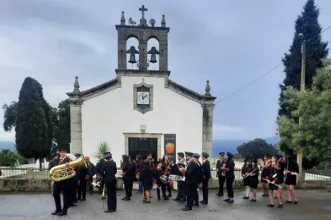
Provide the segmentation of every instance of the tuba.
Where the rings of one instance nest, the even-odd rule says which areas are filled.
[[[86,163],[83,155],[70,162],[69,163],[70,168],[69,166],[68,168],[66,164],[63,164],[53,167],[50,171],[51,178],[56,182],[58,182],[69,179],[75,176],[77,174],[71,166],[80,166],[85,165],[86,167]],[[67,156],[68,158],[70,154],[67,154]]]

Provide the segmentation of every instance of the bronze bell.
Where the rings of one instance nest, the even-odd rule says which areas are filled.
[[[156,58],[156,54],[151,54],[151,57],[150,62],[152,63],[156,63],[157,62]]]
[[[135,56],[135,53],[131,53],[130,56],[130,58],[128,62],[134,64],[132,63],[137,63]]]

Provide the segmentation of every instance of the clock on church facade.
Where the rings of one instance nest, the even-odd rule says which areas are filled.
[[[191,90],[171,80],[168,68],[168,35],[170,28],[166,26],[165,15],[160,16],[159,24],[153,19],[146,20],[145,14],[148,10],[144,6],[139,9],[142,13],[141,17],[137,22],[131,18],[127,22],[123,11],[120,20],[120,24],[116,26],[118,37],[118,65],[114,79],[86,90],[80,90],[78,76],[76,78],[73,91],[68,93],[70,104],[71,136],[71,152],[90,156],[92,162],[96,162],[97,158],[93,157],[99,144],[106,141],[109,145],[113,158],[119,166],[122,155],[126,154],[133,158],[138,154],[144,157],[151,152],[155,160],[159,159],[165,154],[171,155],[174,160],[178,152],[183,152],[188,150],[199,153],[206,151],[211,155],[212,145],[213,113],[215,97],[211,95],[209,83],[207,79],[205,93],[201,94]],[[133,38],[138,40],[138,46],[130,45],[127,40]],[[149,42],[153,38],[158,42],[155,46]],[[151,69],[152,65],[157,69]]]

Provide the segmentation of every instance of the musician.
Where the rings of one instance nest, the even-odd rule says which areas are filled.
[[[78,196],[78,200],[83,201],[87,200],[86,199],[86,195],[87,181],[90,177],[89,176],[88,167],[87,167],[84,165],[78,167],[78,184],[77,188]]]
[[[135,161],[134,164],[135,162],[136,172],[136,178],[138,182],[139,186],[138,191],[137,189],[137,193],[143,193],[143,188],[142,181],[140,179],[140,174],[143,168],[143,160],[141,156],[142,155],[137,154],[136,157]]]
[[[258,184],[259,180],[258,182],[259,172],[258,163],[257,159],[253,159],[251,165],[251,169],[252,171],[247,174],[250,178],[249,179],[249,186],[253,194],[253,198],[249,201],[253,202],[256,202],[256,191]]]
[[[284,180],[285,176],[284,173],[286,166],[286,160],[284,160],[282,155],[276,155],[276,157],[278,160],[278,167],[279,181],[279,185],[280,185],[284,184]],[[282,197],[282,188],[279,187],[278,189],[281,199]],[[278,196],[275,196],[275,200],[277,197]]]
[[[96,169],[94,165],[90,160],[89,156],[85,156],[84,158],[86,162],[88,171],[89,179],[88,178],[87,183],[88,189],[90,194],[93,194],[93,187],[92,183],[93,181],[93,177],[96,173]]]
[[[143,203],[150,203],[151,193],[152,187],[153,189],[153,185],[155,174],[155,170],[151,167],[151,163],[150,159],[146,159],[145,161],[144,159],[144,166],[142,172],[141,170],[141,174],[140,178],[142,182],[144,189],[145,198],[143,201]]]
[[[135,175],[136,173],[134,164],[132,163],[129,157],[130,156],[124,155],[121,157],[123,158],[123,162],[121,166],[122,170],[122,174],[123,178],[125,191],[126,195],[125,196],[122,200],[128,201],[130,200],[132,196],[133,182],[135,178]]]
[[[103,191],[104,184],[102,178],[102,169],[101,171],[102,165],[105,161],[105,156],[111,154],[110,152],[105,152],[103,156],[96,165],[96,167],[97,181],[99,184],[99,194],[101,195]]]
[[[160,160],[157,164],[156,171],[156,178],[155,178],[157,186],[157,196],[159,201],[161,198],[160,194],[161,192],[159,191],[162,191],[162,196],[164,200],[169,200],[169,199],[166,195],[166,184],[163,183],[160,179],[161,176],[163,176],[166,168],[164,167],[164,163],[161,161]]]
[[[217,160],[216,166],[218,181],[219,179],[219,190],[217,194],[216,195],[220,197],[223,196],[223,192],[225,180],[224,169],[223,169],[225,162],[224,157],[225,153],[224,152],[220,152],[219,155],[219,160]]]
[[[198,183],[197,188],[196,197],[194,201],[194,205],[197,206],[201,205],[199,203],[199,195],[198,188],[199,184],[203,183],[202,182],[202,178],[203,172],[204,172],[203,167],[199,160],[200,156],[198,153],[194,153],[193,156],[193,160],[196,162],[200,169],[200,175],[198,179]]]
[[[59,182],[54,182],[54,186],[53,195],[55,203],[56,208],[52,215],[56,215],[60,216],[67,215],[67,211],[70,205],[71,200],[70,196],[71,194],[70,189],[71,191],[72,180],[70,179],[66,179],[68,180],[57,181]],[[58,161],[58,165],[61,165],[66,164],[67,167],[69,167],[70,158],[66,155],[67,153],[65,148],[60,148],[59,151],[60,157]],[[62,191],[63,197],[63,208],[61,208],[61,202],[60,195]],[[71,167],[74,168],[76,167]]]
[[[147,158],[149,161],[150,167],[154,170],[156,170],[155,162],[153,158],[152,153],[149,153],[147,157]]]
[[[286,177],[285,184],[287,185],[287,189],[288,199],[286,202],[287,203],[292,203],[292,200],[293,202],[293,204],[298,204],[298,201],[296,195],[295,187],[297,179],[297,175],[299,172],[299,168],[298,164],[292,154],[288,155],[288,165],[285,171],[286,173]],[[294,202],[293,200],[291,199],[294,199]]]
[[[162,161],[164,169],[164,176],[165,174],[168,178],[169,176],[172,168],[172,164],[170,160],[169,159],[168,155],[164,155],[162,159]],[[171,188],[170,182],[169,181],[166,185],[166,190],[167,188],[168,193],[167,197],[172,197]]]
[[[234,171],[235,164],[232,158],[233,158],[233,154],[232,154],[229,152],[227,152],[227,158],[225,167],[226,175],[225,173],[226,181],[226,186],[227,190],[228,198],[224,200],[225,202],[232,203],[234,202],[234,196],[233,187],[233,183],[235,178]]]
[[[183,192],[183,181],[177,181],[177,186],[178,190],[177,195],[175,199],[172,200],[176,201],[180,201],[185,202],[185,200]],[[182,152],[178,152],[177,155],[177,161],[178,159],[177,166],[179,168],[185,168],[186,164],[186,162],[184,158],[184,153]],[[184,176],[180,174],[182,173],[175,173],[173,174],[177,175]]]
[[[210,177],[211,179],[210,167],[210,163],[208,159],[209,155],[208,153],[204,152],[202,152],[202,163],[203,169],[202,180],[202,184],[203,200],[199,203],[204,204],[208,204],[208,184]]]
[[[113,161],[111,153],[105,155],[105,160],[102,164],[101,169],[101,173],[104,184],[106,188],[107,194],[107,210],[104,212],[115,212],[117,208],[117,203],[116,184],[117,180],[116,179],[117,168],[116,163]]]
[[[278,203],[278,208],[282,208],[283,206],[282,198],[281,198],[278,190],[279,180],[279,173],[277,157],[275,156],[274,155],[268,163],[266,163],[267,172],[266,173],[266,179],[269,184],[268,183],[269,193],[269,198],[270,202],[268,206],[269,207],[274,207],[274,198],[273,194],[276,194],[279,204]]]
[[[76,173],[74,177],[72,178],[71,185],[71,191],[70,189],[71,195],[71,201],[70,206],[76,206],[76,204],[78,201],[77,196],[78,192],[79,176],[79,168],[81,167],[75,167],[75,170],[74,170]],[[76,153],[73,158],[74,160],[74,158],[78,158],[82,155],[77,153]]]
[[[269,156],[268,154],[265,154],[263,160],[262,164],[261,165],[261,177],[262,187],[264,192],[262,196],[264,197],[268,197],[269,196],[268,191],[268,186],[267,181],[263,180],[266,179],[266,175],[267,169],[265,168],[266,164],[267,160],[268,162]]]
[[[243,178],[243,182],[245,187],[246,187],[246,193],[244,197],[242,198],[245,199],[249,199],[250,188],[249,184],[250,182],[250,178],[251,178],[248,174],[252,171],[251,162],[247,157],[244,161],[244,164],[241,171],[241,174]]]
[[[181,169],[182,172],[185,173],[185,186],[187,199],[187,203],[186,207],[181,210],[185,211],[189,211],[192,210],[194,200],[196,200],[197,194],[197,189],[198,183],[201,178],[201,169],[197,163],[197,159],[193,159],[192,156],[196,157],[194,158],[198,158],[201,156],[198,154],[194,154],[190,152],[185,152],[187,156],[188,160],[189,158],[187,169]]]

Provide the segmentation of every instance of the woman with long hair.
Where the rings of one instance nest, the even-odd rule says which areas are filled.
[[[151,193],[151,191],[153,187],[153,183],[155,175],[154,169],[150,166],[150,161],[147,159],[145,159],[143,164],[143,168],[141,172],[141,176],[140,176],[144,189],[144,193],[146,196],[146,197],[143,201],[143,203],[150,203]]]
[[[287,188],[288,200],[285,202],[288,203],[298,204],[298,200],[297,200],[295,188],[296,182],[296,177],[299,172],[299,167],[292,155],[289,155],[288,160],[288,165],[286,168],[286,178],[285,183],[287,186]],[[292,200],[293,199],[295,200]]]
[[[279,203],[278,208],[282,208],[283,206],[282,198],[280,197],[280,193],[278,189],[279,180],[280,174],[279,176],[278,162],[276,156],[273,156],[267,163],[267,173],[266,180],[270,183],[268,184],[269,192],[269,198],[270,202],[268,206],[269,207],[274,207],[274,198],[273,194],[275,193]]]
[[[162,161],[164,169],[164,175],[169,176],[169,175],[171,171],[172,164],[170,160],[169,159],[168,155],[164,155],[162,159]],[[166,184],[166,189],[168,192],[168,193],[167,197],[171,197],[172,196],[171,191],[171,187],[170,182]]]
[[[122,158],[123,158],[123,162],[121,166],[122,170],[122,174],[124,183],[125,192],[126,194],[124,198],[121,199],[127,201],[128,201],[131,199],[132,195],[133,182],[135,178],[135,167],[128,156],[127,155],[123,155]]]
[[[253,196],[253,198],[249,201],[253,202],[256,202],[256,191],[258,184],[259,180],[258,182],[259,172],[258,163],[257,159],[253,159],[252,162],[251,167],[252,165],[252,171],[248,174],[250,177],[249,182],[249,186],[252,192]]]

